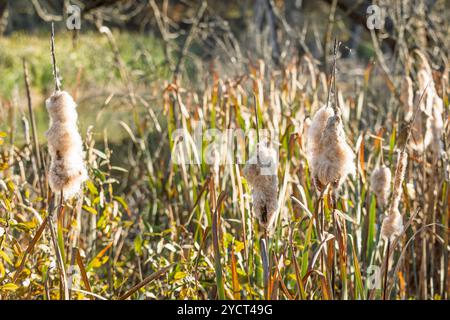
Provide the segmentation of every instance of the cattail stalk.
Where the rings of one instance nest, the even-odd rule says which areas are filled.
[[[57,71],[54,38],[54,25],[52,22],[51,39],[51,54],[55,84],[55,92],[46,101],[46,107],[50,116],[51,124],[49,129],[46,134],[48,141],[48,149],[50,154],[51,160],[49,171],[49,185],[54,193],[51,201],[49,221],[49,228],[59,268],[61,281],[61,298],[63,294],[66,301],[70,299],[64,261],[57,239],[55,228],[53,221],[53,213],[58,210],[54,205],[57,193],[60,197],[59,212],[62,213],[64,209],[64,199],[69,199],[79,192],[82,184],[87,178],[87,173],[84,164],[82,152],[82,141],[78,131],[76,122],[77,120],[76,105],[71,96],[66,92],[60,90],[60,85]]]
[[[407,152],[403,149],[399,154],[395,175],[392,199],[388,216],[383,221],[381,229],[381,236],[387,243],[386,254],[385,259],[386,263],[384,277],[384,281],[383,300],[386,300],[387,281],[387,277],[389,270],[390,248],[391,242],[395,236],[399,236],[403,230],[403,225],[402,216],[398,209],[401,197],[402,185],[405,175],[407,164]]]
[[[318,190],[321,191],[323,187],[331,184],[336,191],[345,179],[347,175],[354,174],[355,170],[354,158],[355,158],[353,151],[347,143],[342,121],[340,109],[338,104],[336,80],[337,51],[340,45],[335,38],[334,45],[334,55],[333,70],[330,82],[327,99],[327,104],[316,112],[314,116],[308,131],[308,139],[307,148],[308,162],[310,166],[314,182]],[[334,95],[334,103],[330,108],[330,97],[331,87],[333,87]]]
[[[406,148],[412,135],[412,126],[410,126],[407,135],[406,139],[399,154],[395,173],[392,200],[391,204],[389,208],[388,215],[383,221],[381,229],[381,237],[386,241],[387,245],[385,258],[386,264],[384,276],[385,281],[384,286],[383,300],[386,298],[387,275],[389,270],[390,248],[391,242],[395,236],[399,236],[403,231],[403,225],[402,216],[399,211],[399,206],[401,198],[401,192],[407,166],[408,156],[406,152]],[[420,109],[420,104],[426,93],[430,82],[428,82],[422,86],[424,86],[422,93],[417,100],[414,113],[411,122],[413,124]]]
[[[276,153],[275,150],[260,143],[258,109],[258,102],[255,94],[254,99],[254,108],[256,124],[256,129],[257,141],[255,154],[251,156],[244,168],[244,175],[252,187],[253,210],[263,228],[263,234],[260,240],[260,248],[264,273],[264,297],[269,300],[269,287],[268,289],[270,274],[269,235],[272,231],[275,218],[275,213],[278,207],[277,197],[278,191],[278,183]]]

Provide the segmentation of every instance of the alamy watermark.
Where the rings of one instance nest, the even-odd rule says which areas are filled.
[[[66,9],[67,18],[66,19],[66,25],[67,29],[72,30],[80,30],[81,28],[81,9],[79,6],[75,5],[69,4]]]
[[[366,25],[369,30],[373,30],[375,29],[380,30],[384,28],[385,21],[386,15],[386,8],[378,6],[379,5],[371,5],[367,7],[366,12],[367,16]]]
[[[200,122],[196,122],[192,133],[187,130],[182,128],[174,130],[171,135],[172,147],[171,159],[174,164],[181,165],[179,164],[199,165],[203,163],[213,166],[217,165],[240,164],[245,164],[249,159],[249,155],[255,154],[257,147],[256,142],[258,137],[256,130],[252,129],[248,131],[232,128],[224,130],[213,128],[204,130]],[[265,147],[274,150],[277,157],[279,145],[278,140],[279,135],[278,132],[266,129],[259,130],[260,147]],[[273,167],[277,165],[277,158],[275,163],[260,158],[261,175],[271,175],[274,171]],[[257,157],[250,159],[250,164],[257,164]]]

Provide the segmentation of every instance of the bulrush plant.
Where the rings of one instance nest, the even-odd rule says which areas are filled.
[[[65,199],[70,199],[80,192],[82,183],[87,179],[87,173],[83,159],[82,140],[78,131],[77,122],[78,116],[76,110],[77,105],[71,96],[66,91],[61,91],[56,62],[54,38],[54,26],[52,23],[51,46],[51,55],[52,59],[53,73],[55,80],[55,91],[46,101],[46,107],[50,117],[50,127],[46,134],[48,142],[48,148],[51,159],[49,171],[49,184],[53,192],[61,195],[61,203]]]
[[[416,106],[411,121],[410,126],[407,131],[405,140],[401,142],[404,144],[399,148],[395,173],[391,200],[387,215],[383,220],[380,232],[381,239],[384,240],[386,247],[384,258],[384,280],[382,297],[384,301],[388,298],[387,285],[387,281],[389,270],[391,251],[392,250],[391,245],[396,244],[395,240],[403,234],[404,230],[403,217],[399,208],[402,196],[403,187],[403,183],[405,179],[406,170],[408,165],[408,158],[407,147],[410,140],[414,138],[414,126],[413,126],[418,114],[422,114],[423,108],[422,100],[429,94],[428,88],[432,80],[429,79],[427,83],[422,83],[420,86],[422,90],[416,97]]]
[[[263,93],[262,85],[258,88],[260,95],[254,95],[254,107],[257,141],[254,152],[249,159],[244,167],[243,174],[251,186],[253,211],[263,231],[260,240],[260,250],[263,269],[264,285],[264,297],[270,299],[270,287],[269,289],[271,257],[269,242],[269,236],[273,235],[277,216],[276,214],[278,207],[278,155],[275,149],[269,146],[267,140],[260,141],[258,106],[261,105]],[[263,64],[260,65],[263,71]],[[265,74],[262,70],[261,75]]]
[[[348,258],[347,229],[344,217],[346,213],[346,206],[339,207],[337,196],[342,185],[349,175],[355,175],[356,171],[355,162],[355,153],[347,142],[341,110],[338,99],[338,93],[336,83],[336,66],[337,52],[340,45],[335,39],[334,50],[334,61],[332,73],[330,77],[326,104],[316,111],[312,119],[307,132],[306,153],[311,179],[319,195],[315,203],[313,220],[319,242],[327,245],[317,251],[316,257],[320,257],[320,269],[328,283],[322,286],[325,295],[332,299],[340,295],[342,299],[347,299],[347,264]],[[339,277],[341,288],[337,288],[334,284]],[[331,93],[333,93],[334,101],[330,101]],[[338,262],[340,268],[335,268]]]
[[[311,175],[315,185],[320,193],[324,187],[331,186],[335,195],[347,176],[355,174],[355,155],[352,149],[347,142],[340,110],[338,102],[338,94],[336,86],[336,72],[337,54],[340,44],[335,39],[333,58],[334,56],[333,71],[331,75],[327,101],[326,105],[319,109],[313,117],[308,130],[307,153],[308,161],[311,171]],[[335,100],[332,104],[330,101],[330,96],[332,88]]]
[[[53,194],[49,208],[49,215],[48,220],[50,232],[60,273],[60,299],[70,300],[69,284],[66,273],[66,269],[63,252],[64,252],[64,247],[61,243],[62,230],[56,231],[53,220],[56,215],[54,214],[57,210],[59,219],[64,209],[64,200],[68,200],[72,198],[80,192],[82,184],[87,178],[87,172],[85,167],[83,158],[82,141],[77,126],[77,119],[76,104],[71,96],[66,91],[61,91],[56,62],[54,35],[54,25],[52,22],[51,41],[51,52],[54,80],[55,78],[55,91],[46,101],[46,107],[50,117],[50,127],[46,134],[48,142],[48,150],[51,158],[48,175],[49,186],[53,192]],[[59,206],[54,205],[59,195]],[[58,222],[59,230],[62,226]],[[57,232],[59,236],[58,240]]]

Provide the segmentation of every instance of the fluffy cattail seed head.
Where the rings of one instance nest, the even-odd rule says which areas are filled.
[[[353,151],[346,141],[342,120],[340,115],[334,115],[333,110],[327,107],[320,108],[313,118],[308,133],[307,151],[309,164],[311,169],[312,175],[319,190],[324,186],[328,184],[333,184],[336,188],[342,183],[346,176],[355,172],[354,157]]]
[[[334,115],[332,108],[324,106],[317,111],[309,124],[308,132],[306,137],[308,138],[306,148],[310,167],[312,171],[314,171],[315,159],[316,155],[320,153],[321,149],[321,145],[320,141],[324,130],[327,124],[328,119]]]
[[[78,117],[76,110],[76,104],[72,97],[65,91],[57,91],[52,94],[46,101],[46,107],[53,122],[70,123],[76,123]]]
[[[390,169],[386,166],[381,166],[374,170],[371,176],[370,181],[372,190],[376,195],[378,203],[382,206],[386,205],[390,193],[391,179],[391,173]]]
[[[263,143],[259,143],[256,148],[257,151],[251,156],[246,165],[243,172],[247,180],[252,187],[252,196],[254,213],[255,213],[264,229],[270,232],[273,225],[275,216],[274,214],[278,207],[277,200],[278,188],[277,165],[276,151],[274,149],[266,147]]]
[[[395,209],[391,214],[384,218],[381,229],[381,236],[386,240],[390,240],[394,239],[392,238],[401,234],[403,230],[403,223],[402,216],[398,210],[399,209]]]
[[[49,184],[54,193],[59,193],[62,191],[65,199],[69,199],[76,195],[80,191],[82,183],[87,179],[87,173],[83,159],[82,141],[78,131],[76,120],[77,122],[76,104],[71,96],[66,91],[56,91],[51,97],[46,100],[46,106],[50,116],[51,124],[49,129],[46,134],[48,142],[48,147],[51,158],[51,162],[49,172]]]

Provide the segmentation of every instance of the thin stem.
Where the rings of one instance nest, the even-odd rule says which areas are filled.
[[[58,244],[57,237],[53,220],[53,214],[56,210],[54,208],[50,208],[50,216],[48,217],[49,227],[53,244],[55,249],[56,258],[58,265],[60,273],[62,291],[64,294],[64,300],[70,300],[70,297],[68,289],[68,284],[66,274],[65,267],[61,252]],[[63,192],[61,189],[59,209],[60,214],[63,209]],[[53,199],[52,204],[55,200],[55,195],[53,195]]]
[[[256,123],[257,144],[257,147],[256,152],[258,165],[260,164],[259,151],[259,144],[260,140],[259,129],[259,123],[257,103],[257,98],[255,93],[254,95],[254,108]]]
[[[207,8],[207,1],[203,1],[195,18],[189,32],[188,36],[186,37],[182,47],[178,61],[175,68],[174,77],[174,81],[176,84],[181,70],[181,67],[185,58],[187,54],[191,43],[196,33],[198,26],[202,19]]]
[[[264,287],[264,299],[270,299],[269,296],[269,284],[270,280],[269,273],[269,269],[268,240],[267,232],[265,229],[264,234],[260,240],[260,247],[262,262],[263,267]]]
[[[334,41],[333,58],[333,66],[332,73],[330,79],[327,95],[327,101],[326,106],[329,107],[330,105],[330,99],[332,87],[333,87],[333,92],[335,97],[335,101],[334,105],[331,106],[333,109],[335,115],[341,114],[340,113],[339,107],[338,105],[336,85],[336,75],[337,55],[337,51],[341,43],[336,41],[336,37]]]
[[[42,173],[45,172],[41,158],[38,139],[37,132],[36,123],[34,114],[32,106],[31,92],[30,87],[30,83],[27,64],[25,58],[23,60],[24,77],[27,97],[29,115],[32,129],[33,140],[34,146],[34,151],[37,164],[38,168]],[[44,199],[45,193],[44,186],[42,178],[42,174],[38,174],[38,178],[41,194]]]
[[[387,280],[389,264],[390,248],[390,238],[387,243],[386,257],[385,262],[385,271],[384,276],[383,295],[383,300],[386,300],[387,286]]]
[[[257,142],[258,143],[260,142],[259,127],[259,122],[257,106],[257,99],[255,94],[254,97],[254,108],[256,123]]]
[[[333,58],[333,89],[335,101],[333,109],[336,116],[340,114],[340,110],[338,104],[337,91],[336,80],[336,76],[337,56],[337,52],[339,47],[341,43],[336,40],[336,37],[334,41]]]
[[[154,280],[158,278],[167,272],[174,264],[170,264],[170,265],[156,271],[147,277],[142,281],[134,286],[128,291],[124,294],[119,297],[118,300],[124,300],[128,298],[141,288],[143,287]]]
[[[60,91],[60,86],[59,79],[57,71],[57,67],[55,51],[55,39],[54,24],[52,21],[51,28],[51,53],[53,70],[53,74],[55,81],[55,91]]]

